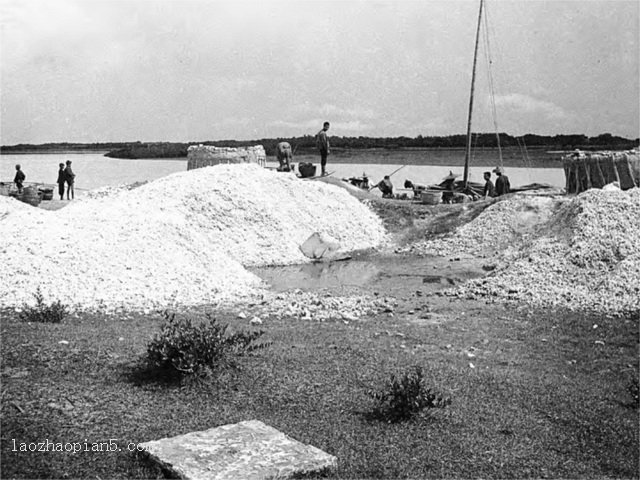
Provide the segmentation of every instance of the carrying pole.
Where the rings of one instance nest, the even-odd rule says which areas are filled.
[[[400,167],[391,173],[389,176],[390,177],[405,167],[407,166],[405,165],[404,165]]]
[[[473,101],[476,71],[477,58],[482,15],[483,3],[484,0],[480,0],[480,3],[477,28],[473,64],[471,86],[470,95],[468,119],[466,148],[463,181],[464,189],[466,190],[468,186],[469,164],[471,152],[471,131],[472,119]]]

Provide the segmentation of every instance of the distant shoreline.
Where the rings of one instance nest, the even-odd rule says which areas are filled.
[[[40,154],[62,154],[66,155],[81,154],[105,154],[109,152],[109,150],[99,149],[96,150],[92,149],[85,149],[81,150],[77,149],[69,150],[41,149],[36,148],[30,149],[6,151],[0,151],[0,156],[5,155],[17,155]]]

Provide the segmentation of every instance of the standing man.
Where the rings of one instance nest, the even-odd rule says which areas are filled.
[[[24,180],[25,182],[26,176],[24,173],[21,169],[21,166],[22,165],[18,164],[15,166],[16,172],[14,179],[14,182],[18,190],[18,193],[22,193],[23,185]]]
[[[323,177],[326,173],[326,169],[327,157],[330,152],[330,146],[326,131],[330,128],[330,122],[324,122],[322,131],[321,129],[316,136],[316,140],[317,146],[321,156],[321,174]]]
[[[495,186],[495,190],[496,196],[506,195],[506,194],[510,193],[510,185],[508,177],[504,175],[504,171],[503,167],[496,167],[493,171],[497,176]]]
[[[75,175],[71,168],[72,161],[68,160],[66,162],[66,167],[64,171],[65,175],[65,179],[68,186],[67,189],[67,200],[74,199],[74,185]]]
[[[65,168],[65,164],[63,163],[59,163],[59,168],[57,181],[58,187],[58,191],[60,196],[60,200],[64,200],[65,183],[66,179]]]

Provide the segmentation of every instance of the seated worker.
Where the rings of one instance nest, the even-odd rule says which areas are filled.
[[[377,188],[381,190],[383,198],[394,198],[393,191],[393,186],[388,175],[377,184],[370,188],[370,190]]]
[[[362,189],[369,189],[369,180],[367,174],[363,172],[363,173],[362,177],[352,177],[348,179],[349,183],[350,183],[355,186]]]
[[[510,184],[509,179],[504,173],[504,168],[499,166],[494,169],[493,172],[496,173],[497,177],[495,184],[495,192],[496,196],[506,195],[506,194],[510,193]]]
[[[496,196],[495,193],[495,189],[494,185],[491,180],[491,172],[484,172],[483,177],[484,175],[485,183],[483,191],[483,198],[485,199],[490,198]]]
[[[283,171],[287,172],[291,171],[291,162],[293,158],[292,150],[290,144],[287,142],[279,142],[276,147],[276,156],[279,163],[278,171]]]
[[[428,188],[424,185],[420,184],[415,184],[411,181],[407,179],[404,183],[404,188],[410,188],[413,190],[414,198],[416,198],[420,197],[422,191],[426,190]]]

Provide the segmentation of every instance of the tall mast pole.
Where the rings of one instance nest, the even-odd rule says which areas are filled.
[[[476,71],[477,57],[482,15],[483,3],[484,0],[480,0],[480,4],[478,18],[478,22],[476,36],[474,55],[472,75],[470,95],[468,120],[467,133],[466,149],[464,171],[463,181],[465,190],[468,185],[469,166],[469,162],[471,154],[471,133],[472,117],[473,101]]]

